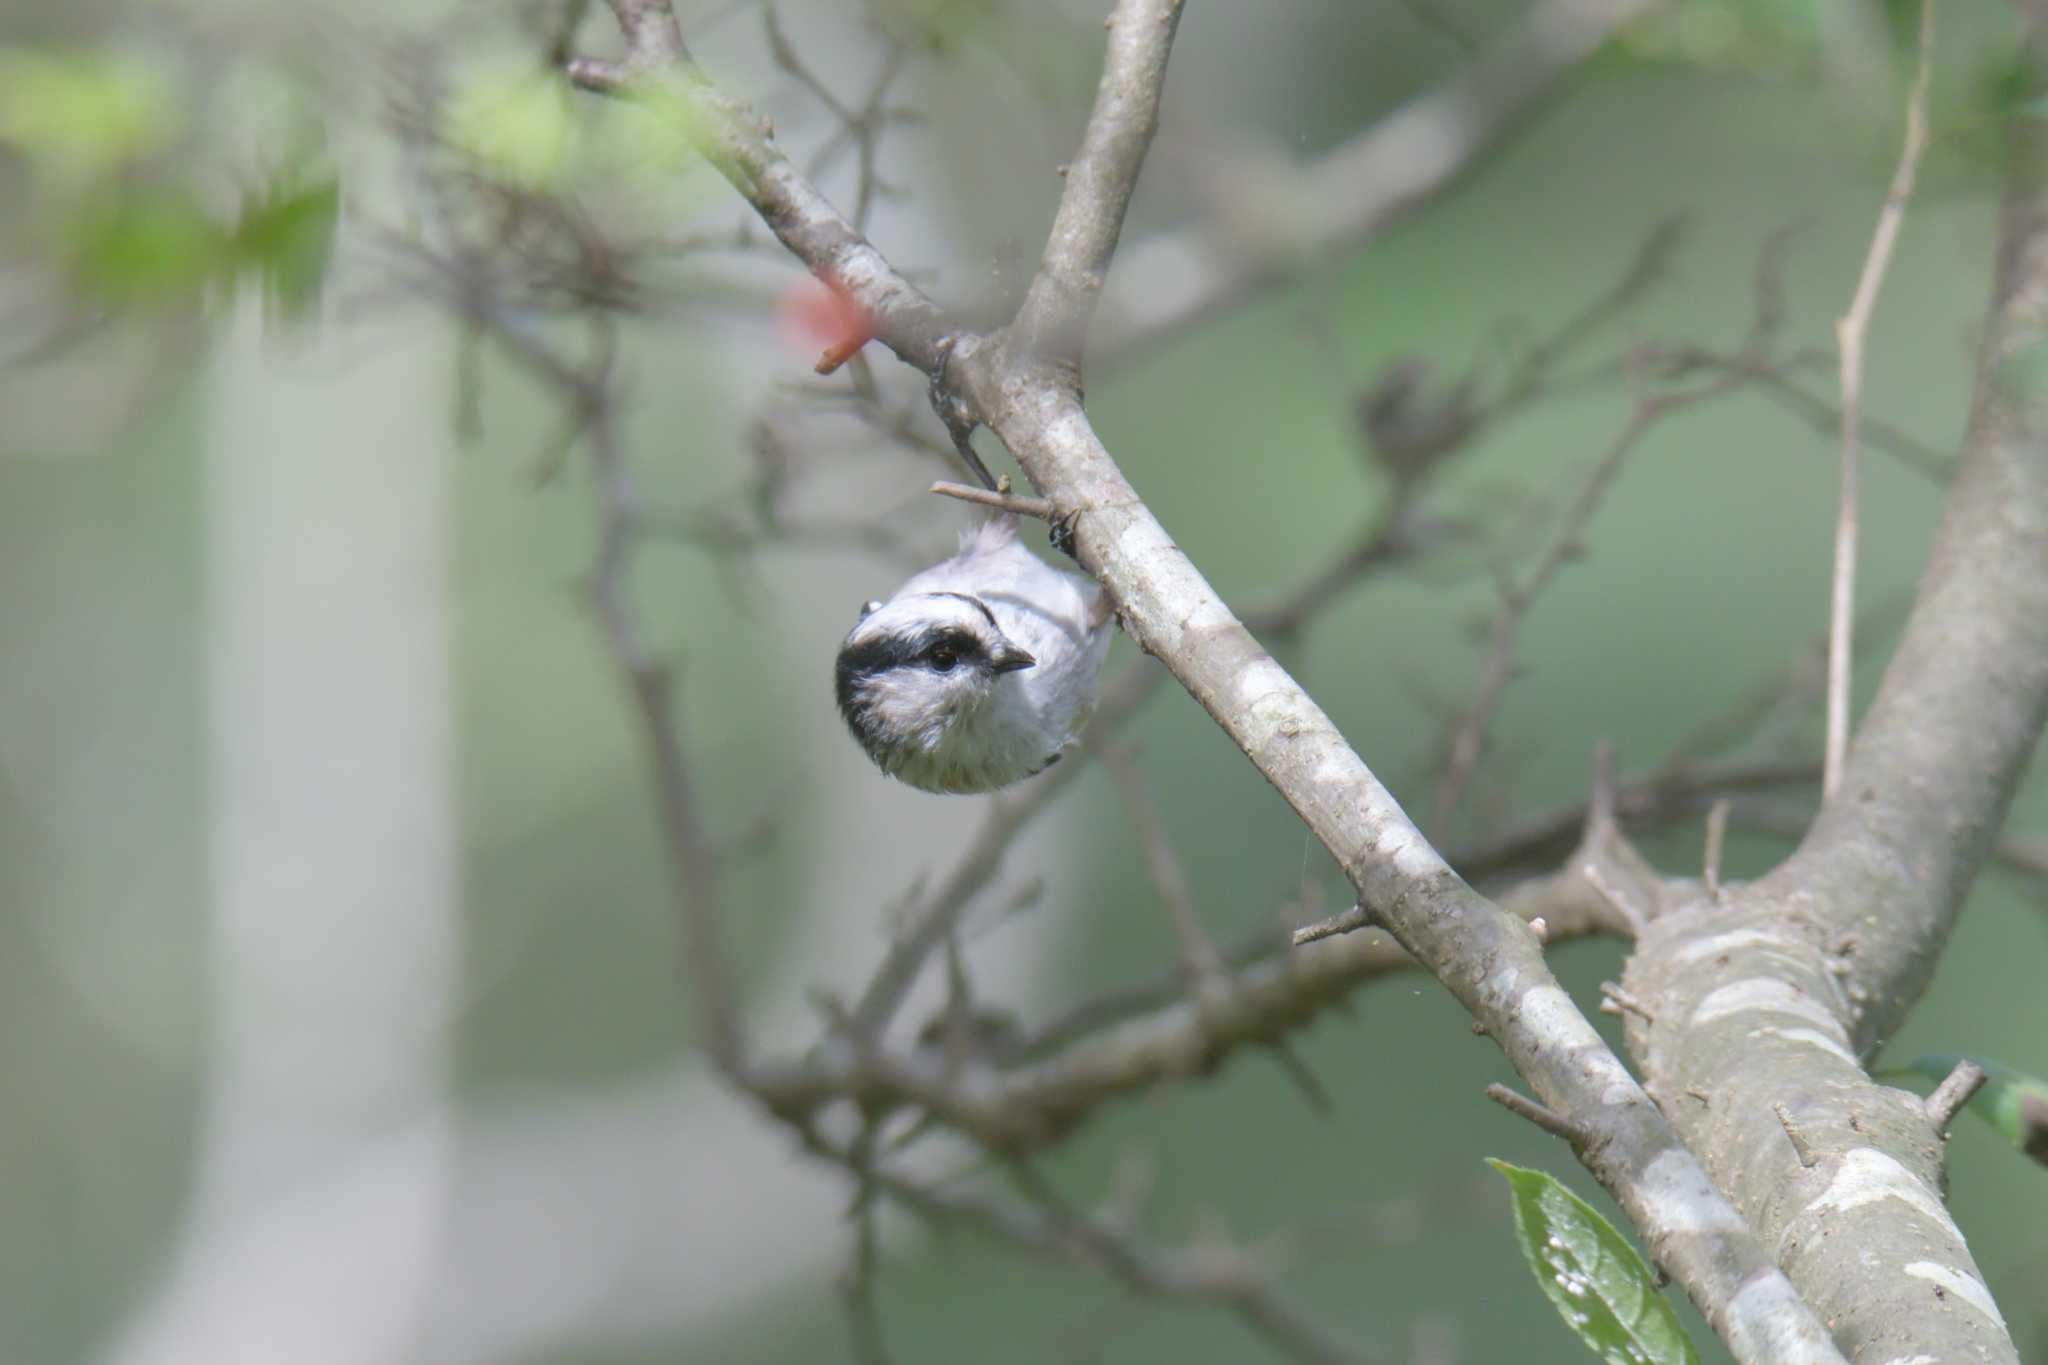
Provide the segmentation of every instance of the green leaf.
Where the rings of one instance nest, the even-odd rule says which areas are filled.
[[[280,179],[265,186],[260,196],[246,206],[228,241],[236,265],[259,277],[269,306],[286,316],[300,315],[317,296],[331,258],[338,217],[339,201],[338,181],[330,174],[306,180]]]
[[[61,179],[87,181],[136,160],[169,140],[178,126],[177,111],[165,82],[156,72],[135,62],[84,54],[68,54],[25,48],[0,48],[0,141],[16,144],[40,169]]]
[[[646,79],[631,90],[629,98],[603,101],[594,107],[591,134],[594,151],[593,161],[600,165],[615,164],[630,173],[649,173],[665,178],[697,160],[696,146],[702,122],[684,92],[672,83]]]
[[[2006,1066],[1980,1058],[1970,1058],[1985,1070],[1989,1079],[1966,1106],[2007,1137],[2015,1147],[2035,1161],[2048,1166],[2048,1082]],[[1906,1069],[1941,1081],[1965,1058],[1957,1055],[1937,1054],[1917,1058],[1906,1064]]]
[[[578,130],[575,109],[566,80],[523,65],[515,68],[483,67],[459,75],[444,112],[443,131],[448,142],[495,179],[527,189],[545,189],[563,173],[575,149]]]
[[[1698,1356],[1640,1256],[1606,1219],[1549,1174],[1487,1159],[1510,1183],[1518,1242],[1541,1288],[1567,1323],[1596,1355],[1613,1365],[1697,1365]]]
[[[111,306],[184,303],[218,273],[228,257],[225,233],[190,196],[169,189],[137,189],[90,201],[69,221],[65,239],[70,268],[78,286]]]

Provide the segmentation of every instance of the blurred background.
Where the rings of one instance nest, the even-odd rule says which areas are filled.
[[[559,5],[7,2],[0,23],[0,1350],[6,1362],[642,1363],[850,1360],[838,1297],[849,1190],[697,1060],[644,744],[586,595],[599,502],[553,397],[459,323],[405,248],[431,236],[419,163],[440,154],[537,187],[623,238],[738,237],[738,200],[672,142],[536,80]],[[1314,253],[1243,307],[1103,361],[1089,410],[1129,477],[1230,601],[1266,602],[1341,549],[1388,493],[1354,418],[1360,395],[1406,356],[1482,382],[1622,280],[1659,223],[1683,222],[1665,269],[1577,352],[1571,381],[1489,425],[1445,478],[1444,501],[1484,534],[1350,591],[1284,657],[1411,810],[1430,806],[1449,715],[1475,688],[1497,564],[1520,565],[1635,401],[1631,346],[1739,347],[1754,320],[1759,255],[1782,234],[1783,352],[1829,346],[1895,158],[1913,14],[1856,0],[1686,0],[1626,29],[1459,186],[1356,251]],[[844,735],[827,666],[858,605],[945,549],[968,514],[920,495],[941,468],[802,391],[817,346],[787,321],[801,274],[770,250],[653,254],[618,336],[627,451],[644,497],[689,525],[725,525],[781,450],[803,513],[887,525],[892,553],[833,540],[720,547],[704,534],[642,549],[632,583],[654,643],[679,665],[681,726],[726,876],[725,922],[750,1024],[765,1043],[796,1047],[815,1034],[814,990],[853,995],[887,945],[888,907],[974,829],[981,798],[931,798],[883,781]],[[1607,1207],[1563,1148],[1480,1097],[1509,1068],[1424,977],[1373,983],[1296,1044],[1333,1103],[1320,1115],[1267,1054],[1105,1109],[1044,1167],[1075,1204],[1143,1184],[1148,1235],[1264,1246],[1287,1287],[1374,1360],[1581,1359],[1519,1260],[1493,1156],[1548,1169]],[[1825,625],[1836,437],[1751,388],[1671,417],[1648,434],[1519,640],[1516,675],[1453,837],[1583,797],[1597,739],[1633,772],[1806,654]],[[785,3],[779,27],[819,81],[851,103],[874,80],[886,34],[908,48],[883,138],[871,237],[950,307],[993,318],[1028,278],[1099,70],[1100,3]],[[1455,70],[1520,13],[1486,0],[1191,5],[1128,236],[1288,212],[1283,168],[1336,146]],[[1991,263],[2012,21],[2002,3],[1943,6],[1931,149],[1871,337],[1867,412],[1942,460],[1957,448]],[[1218,1362],[1267,1357],[1220,1311],[1132,1300],[1103,1275],[887,1221],[877,1297],[896,1360]],[[1171,966],[1175,942],[1114,785],[1093,770],[1026,832],[986,901],[1036,900],[971,937],[980,992],[1029,1020]],[[1267,786],[1181,692],[1162,687],[1124,735],[1215,935],[1343,908],[1341,881]],[[2048,887],[1995,869],[1984,876],[1931,992],[1884,1060],[1960,1051],[2048,1069]],[[2027,1359],[2048,1361],[2048,1182],[1984,1125],[1964,1120],[1950,1145],[1953,1206]],[[1877,449],[1865,457],[1863,600],[1878,610],[1860,692],[1867,696],[1939,511],[1940,481]],[[800,162],[834,135],[830,110],[774,59],[759,5],[684,3],[684,33],[715,78],[762,109]],[[1588,1010],[1621,949],[1588,941],[1555,955]],[[1817,694],[1796,692],[1769,752],[1818,754]],[[1698,867],[1693,821],[1646,840],[1667,872]],[[1731,876],[1764,870],[1788,845],[1754,830],[1732,841]],[[841,204],[857,192],[853,157],[820,172]],[[2048,830],[2048,804],[2030,789],[2012,831]],[[616,50],[598,5],[575,50]]]

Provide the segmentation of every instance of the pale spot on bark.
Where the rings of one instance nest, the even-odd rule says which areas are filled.
[[[1785,982],[1773,978],[1757,977],[1735,982],[1717,989],[1704,998],[1695,1009],[1690,1023],[1695,1027],[1744,1012],[1758,1012],[1785,1015],[1803,1019],[1839,1039],[1847,1038],[1841,1024],[1829,1010]]]
[[[1565,1049],[1600,1049],[1605,1047],[1597,1034],[1565,992],[1555,985],[1538,985],[1525,992],[1515,1007],[1516,1012],[1532,1031],[1553,1046]]]
[[[1795,953],[1803,946],[1793,940],[1760,929],[1739,929],[1716,934],[1686,944],[1673,955],[1677,962],[1688,963],[1749,948],[1764,948],[1789,954]]]
[[[1695,1159],[1683,1150],[1667,1149],[1644,1168],[1640,1184],[1641,1195],[1653,1218],[1663,1226],[1677,1232],[1699,1234],[1733,1234],[1746,1231],[1743,1221],[1719,1194]]]
[[[1738,1359],[1766,1360],[1787,1365],[1805,1365],[1809,1362],[1839,1362],[1842,1358],[1830,1340],[1820,1333],[1812,1315],[1784,1275],[1774,1269],[1756,1273],[1729,1302],[1726,1316],[1728,1341]]]
[[[1382,830],[1376,844],[1377,851],[1406,876],[1417,879],[1433,876],[1446,869],[1446,864],[1419,832],[1404,822],[1395,822]]]
[[[1752,1036],[1774,1037],[1782,1040],[1819,1048],[1852,1065],[1861,1067],[1857,1058],[1841,1041],[1817,1030],[1804,1028],[1783,1028],[1765,1027],[1750,1031]]]
[[[1826,1190],[1788,1223],[1781,1239],[1781,1248],[1809,1219],[1843,1213],[1887,1199],[1899,1201],[1948,1232],[1954,1227],[1937,1195],[1897,1160],[1884,1152],[1867,1147],[1853,1149],[1844,1157]]]

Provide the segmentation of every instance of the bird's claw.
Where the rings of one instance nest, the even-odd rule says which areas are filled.
[[[1051,520],[1048,543],[1056,550],[1070,558],[1078,560],[1075,542],[1075,532],[1080,514],[1079,508]]]

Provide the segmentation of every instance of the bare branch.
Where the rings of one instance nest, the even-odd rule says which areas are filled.
[[[1142,1254],[1129,1240],[1104,1228],[1100,1222],[1071,1212],[1046,1183],[1021,1161],[1011,1164],[1012,1177],[1067,1240],[1078,1244],[1122,1279],[1145,1292],[1211,1299],[1237,1311],[1247,1324],[1292,1358],[1321,1365],[1340,1365],[1365,1359],[1272,1290],[1248,1255],[1230,1248],[1211,1246],[1186,1256],[1179,1267]]]
[[[669,0],[606,0],[618,21],[628,52],[627,66],[637,74],[642,70],[690,60]]]
[[[1260,241],[1233,240],[1211,226],[1165,233],[1132,244],[1122,260],[1102,312],[1092,348],[1098,356],[1122,355],[1171,338],[1202,317],[1230,306],[1336,248],[1355,248],[1472,168],[1506,139],[1531,126],[1530,112],[1616,29],[1652,8],[1652,0],[1538,0],[1511,31],[1488,43],[1476,57],[1437,87],[1408,101],[1354,139],[1295,171],[1280,192],[1294,212],[1260,215],[1274,235]]]
[[[1201,925],[1188,882],[1167,839],[1165,828],[1129,752],[1110,741],[1098,741],[1092,746],[1118,788],[1144,854],[1151,879],[1173,923],[1179,949],[1181,967],[1191,986],[1224,985],[1224,962]]]
[[[1301,947],[1329,938],[1372,927],[1374,923],[1372,916],[1362,905],[1355,904],[1348,909],[1327,919],[1296,928],[1291,935],[1291,945]]]
[[[600,322],[595,359],[582,367],[565,358],[531,328],[500,314],[483,291],[456,282],[448,300],[472,326],[499,344],[508,356],[558,393],[587,443],[597,478],[601,506],[598,555],[590,582],[591,599],[634,698],[651,758],[682,933],[682,968],[697,1007],[699,1032],[709,1056],[730,1076],[739,1077],[746,1068],[745,1044],[720,928],[720,890],[716,851],[706,830],[674,713],[672,675],[645,642],[625,584],[631,544],[643,512],[616,435],[613,329]]]
[[[942,481],[933,483],[928,491],[935,494],[1042,520],[1053,520],[1057,515],[1051,503],[1045,499],[1026,497],[965,485]]]
[[[1026,352],[1078,368],[1083,340],[1115,252],[1126,211],[1158,122],[1168,57],[1182,12],[1182,0],[1119,0],[1105,24],[1110,31],[1101,81],[1081,146],[1066,169],[1064,192],[1038,269],[1015,319],[1014,332]]]
[[[1563,566],[1583,553],[1583,535],[1621,469],[1656,423],[1670,413],[1728,391],[1734,381],[1722,379],[1698,389],[1657,394],[1639,400],[1622,429],[1590,471],[1534,563],[1518,582],[1504,582],[1475,695],[1451,732],[1445,771],[1435,793],[1433,826],[1442,832],[1447,826],[1483,756],[1488,728],[1512,674],[1514,648],[1525,616]]]
[[[1907,100],[1904,144],[1850,306],[1836,324],[1842,403],[1842,457],[1831,598],[1827,724],[1823,786],[1824,795],[1832,796],[1840,785],[1848,743],[1858,529],[1858,419],[1860,413],[1864,347],[1870,320],[1889,265],[1927,140],[1926,107],[1934,41],[1934,0],[1921,0],[1916,74]]]
[[[627,59],[622,67],[580,58],[569,63],[568,74],[577,85],[599,93],[678,101],[697,148],[756,210],[777,238],[820,279],[855,303],[876,337],[907,363],[931,376],[945,366],[947,332],[935,304],[896,270],[783,155],[760,120],[739,103],[717,91],[699,72],[682,41],[669,0],[609,0],[627,42]]]
[[[1658,1086],[1700,1085],[1716,1097],[1705,1113],[1681,1107],[1674,1116],[1772,1243],[1798,1249],[1786,1265],[1814,1306],[1839,1323],[1871,1322],[1872,1306],[1927,1292],[1905,1265],[1938,1265],[1954,1285],[1985,1283],[1941,1197],[1940,1151],[1920,1102],[1870,1080],[1858,1063],[1922,995],[1976,873],[1986,861],[2048,712],[2048,547],[2040,512],[2048,503],[2048,433],[2030,360],[2039,344],[2048,252],[2048,135],[2025,113],[2008,122],[2010,154],[1998,260],[1970,427],[1914,609],[1843,766],[1841,780],[1792,858],[1764,878],[1727,892],[1712,912],[1659,926],[1628,963],[1627,984],[1658,1007],[1654,1024],[1630,1023],[1631,1046]],[[2014,1363],[2019,1357],[1987,1291],[1956,1312],[1930,1315],[1913,1348],[1938,1358]],[[1820,1161],[1810,1170],[1765,1136],[1775,1102],[1795,1112]],[[1830,1199],[1829,1189],[1876,1171],[1897,1196],[1845,1210]],[[2048,88],[2042,13],[2030,9],[2029,92]]]
[[[871,1165],[826,1139],[812,1126],[798,1129],[812,1152],[849,1170],[868,1188],[937,1226],[966,1226],[1047,1261],[1098,1266],[1136,1293],[1148,1297],[1211,1304],[1235,1313],[1276,1351],[1301,1365],[1369,1365],[1372,1358],[1348,1345],[1279,1290],[1248,1253],[1220,1245],[1168,1251],[1146,1244],[1110,1217],[1086,1215],[1071,1209],[1029,1165],[1011,1161],[1006,1168],[1026,1200],[1004,1199],[950,1183],[917,1179],[879,1163]]]

